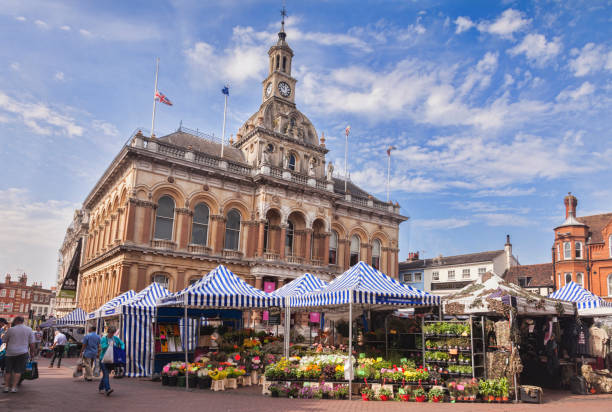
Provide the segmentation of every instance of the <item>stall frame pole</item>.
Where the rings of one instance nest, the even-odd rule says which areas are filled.
[[[349,299],[349,335],[348,358],[348,364],[350,365],[349,376],[349,400],[352,400],[352,383],[353,379],[352,360],[351,361],[352,353],[352,337],[353,333],[352,328],[352,320],[353,298],[354,292],[351,288]]]

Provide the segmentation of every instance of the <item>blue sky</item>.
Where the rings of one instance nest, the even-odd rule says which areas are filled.
[[[579,215],[612,211],[611,171],[612,5],[605,1],[455,1],[288,1],[287,39],[295,53],[293,73],[297,79],[296,104],[311,120],[319,133],[324,132],[336,170],[343,170],[344,127],[352,125],[349,167],[352,180],[385,199],[386,146],[398,146],[392,157],[392,199],[401,202],[402,212],[412,218],[400,228],[400,259],[417,249],[429,257],[503,248],[506,233],[512,236],[514,250],[522,264],[549,262],[553,227],[564,219],[563,196],[570,190],[579,198]],[[161,58],[159,87],[175,104],[158,108],[157,133],[174,131],[182,120],[184,126],[221,135],[223,103],[220,87],[229,80],[231,87],[228,134],[233,133],[261,104],[261,82],[267,74],[267,48],[274,42],[279,26],[280,1],[153,1],[107,2],[2,0],[0,10],[0,157],[2,177],[0,184],[0,269],[7,273],[22,270],[49,286],[55,277],[57,254],[74,209],[78,207],[132,132],[139,127],[150,128],[155,56]]]

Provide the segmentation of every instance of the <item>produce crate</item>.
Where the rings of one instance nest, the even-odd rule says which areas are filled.
[[[521,402],[530,403],[542,403],[543,397],[543,391],[541,387],[524,385],[520,387],[520,398]]]

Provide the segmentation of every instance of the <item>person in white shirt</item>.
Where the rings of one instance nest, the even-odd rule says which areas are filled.
[[[58,358],[58,363],[57,367],[60,368],[62,358],[64,353],[65,345],[67,342],[66,336],[61,332],[56,330],[55,335],[54,342],[52,348],[54,351],[54,353],[49,367],[52,368],[54,363],[55,359]]]
[[[18,384],[21,376],[25,371],[27,361],[29,356],[33,354],[34,350],[34,340],[31,327],[23,326],[24,318],[19,316],[14,319],[12,327],[7,330],[2,339],[6,344],[6,372],[7,376],[5,381],[6,385],[3,392],[9,392],[16,393]]]

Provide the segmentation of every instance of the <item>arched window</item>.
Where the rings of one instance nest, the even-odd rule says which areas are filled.
[[[169,286],[169,276],[165,273],[155,273],[153,276],[153,282],[155,282],[166,288],[170,287]]]
[[[192,238],[191,242],[194,244],[205,246],[207,245],[207,241],[209,220],[209,216],[210,212],[208,206],[204,203],[200,203],[195,206],[194,211],[193,217],[192,232]]]
[[[565,284],[567,284],[572,281],[572,273],[565,273]]]
[[[286,61],[287,61],[286,57],[283,57],[282,62],[282,71],[285,72],[286,70]]]
[[[289,159],[288,165],[289,169],[294,171],[296,168],[296,158],[294,154],[290,154]]]
[[[575,242],[575,258],[578,259],[582,259],[582,242]]]
[[[239,212],[235,209],[231,209],[227,215],[225,235],[225,244],[224,248],[228,250],[238,250],[239,248],[240,226],[241,216]]]
[[[567,260],[571,259],[571,242],[564,242],[564,259]]]
[[[329,244],[329,264],[337,264],[337,258],[338,240],[338,236],[337,232],[332,230],[331,232]]]
[[[280,58],[278,54],[276,57],[276,70],[280,69],[279,68],[279,62],[280,60],[279,61]]]
[[[377,269],[380,270],[380,264],[381,246],[381,242],[377,239],[375,239],[372,244],[372,266]]]
[[[265,221],[264,230],[264,250],[265,252],[269,251],[269,247],[270,241],[269,242],[270,228],[269,221],[267,220]]]
[[[287,225],[285,243],[285,254],[288,255],[293,255],[294,235],[294,226],[292,222],[288,221]]]
[[[192,277],[191,279],[190,277],[188,284],[189,282],[189,286],[193,285],[194,284],[200,280],[202,278],[200,277]]]
[[[584,286],[583,281],[583,273],[576,273],[576,283],[580,284],[580,285]]]
[[[357,235],[353,235],[351,238],[350,243],[350,258],[349,265],[352,266],[358,263],[360,259],[360,239]]]
[[[159,199],[156,213],[155,230],[154,238],[157,239],[172,240],[174,216],[175,203],[172,197],[165,195]]]

